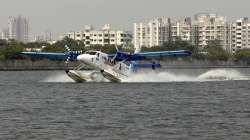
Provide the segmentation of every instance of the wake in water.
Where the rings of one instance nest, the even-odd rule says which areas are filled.
[[[197,76],[191,76],[187,74],[175,74],[171,72],[161,72],[155,73],[157,72],[144,72],[136,74],[135,74],[124,80],[124,82],[189,82],[187,81],[193,82],[198,81],[196,82],[209,81],[213,81],[232,80],[247,80],[247,78],[239,72],[235,70],[218,69],[216,70],[211,70]]]
[[[62,71],[60,72],[59,72],[52,74],[48,76],[39,82],[57,83],[71,83],[75,82],[74,80],[69,77],[66,73],[67,72]],[[102,73],[97,74],[99,73],[96,73],[92,75],[95,79],[95,81],[93,80],[87,79],[87,82],[108,82],[108,80],[104,79],[104,77],[100,74]],[[89,74],[93,71],[80,71],[79,74]]]
[[[46,79],[41,80],[41,82],[45,82],[58,83],[66,83],[70,82],[70,83],[74,82],[70,77],[69,78],[65,72],[57,72],[59,73],[55,73],[50,75],[45,78]]]
[[[235,70],[227,70],[223,69],[219,69],[217,70],[212,70],[202,74],[198,77],[198,79],[203,80],[247,80],[247,77],[242,74],[239,72]]]
[[[122,80],[124,82],[173,82],[195,82],[212,81],[216,81],[235,80],[246,80],[250,79],[248,78],[239,72],[235,70],[225,69],[214,69],[216,70],[211,70],[203,73],[199,75],[191,75],[183,73],[184,74],[176,74],[172,72],[142,72],[135,74],[131,75],[127,78]],[[69,82],[75,82],[70,78],[68,77],[66,73],[62,72],[58,72],[47,77],[43,80],[40,82],[60,82],[64,83]],[[93,82],[95,81],[91,81],[89,82]]]

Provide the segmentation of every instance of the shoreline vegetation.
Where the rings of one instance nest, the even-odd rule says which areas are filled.
[[[98,45],[86,47],[82,41],[76,41],[69,38],[65,38],[53,44],[51,44],[44,42],[36,42],[26,43],[18,42],[14,40],[0,40],[0,71],[7,70],[5,71],[12,70],[68,70],[73,68],[78,65],[78,62],[71,62],[67,63],[60,61],[55,61],[42,58],[30,58],[19,54],[20,52],[29,50],[30,51],[54,52],[67,52],[64,46],[68,45],[72,51],[82,51],[84,52],[88,50],[99,50],[106,53],[115,53],[117,48],[113,45],[100,46]],[[164,69],[165,68],[250,68],[250,49],[244,49],[232,54],[227,50],[222,49],[221,42],[218,40],[212,40],[208,42],[208,46],[205,48],[200,48],[196,45],[192,45],[189,41],[183,41],[178,39],[174,41],[166,42],[161,46],[157,46],[150,48],[142,47],[142,52],[155,51],[187,50],[192,51],[192,56],[184,58],[163,58],[154,61],[160,61]],[[134,49],[132,45],[130,47],[124,48],[122,46],[118,46],[119,49],[123,51],[133,53]],[[86,71],[90,69],[86,67]]]

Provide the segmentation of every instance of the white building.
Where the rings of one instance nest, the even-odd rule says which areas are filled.
[[[75,40],[81,40],[84,42],[85,46],[98,45],[104,46],[107,45],[117,45],[125,47],[129,47],[131,44],[132,40],[132,36],[129,32],[120,30],[112,30],[109,24],[106,24],[103,28],[102,30],[96,30],[91,26],[85,26],[84,30],[83,31],[73,32],[69,32],[60,37],[62,38],[61,39],[64,37],[68,37]]]
[[[159,46],[163,45],[163,43],[169,40],[170,40],[171,34],[170,35],[171,26],[170,19],[168,18],[159,18],[155,19],[145,23],[134,23],[134,44],[135,48]]]
[[[49,31],[45,31],[44,33],[40,35],[36,35],[32,41],[37,42],[51,42],[52,40],[52,33]]]
[[[197,14],[199,15],[195,15],[195,18],[192,26],[193,28],[193,43],[201,48],[205,48],[210,40],[218,40],[221,42],[221,46],[226,50],[230,50],[230,26],[227,22],[225,17],[217,15],[218,14]]]
[[[175,41],[177,38],[183,40],[187,41],[191,41],[192,35],[192,33],[191,18],[186,18],[183,20],[179,20],[175,22],[171,22],[171,18],[158,18],[145,23],[134,23],[134,43],[136,48],[141,47],[147,47],[160,46],[169,41]]]
[[[171,23],[171,35],[173,40],[176,40],[177,38],[185,41],[191,41],[192,30],[191,19],[192,18],[185,18],[185,19],[181,21],[181,20],[176,21],[175,23]]]
[[[8,39],[14,39],[18,41],[24,42],[28,42],[29,38],[29,20],[26,18],[19,16],[17,17],[9,17],[8,26]]]
[[[3,28],[1,32],[1,39],[8,40],[9,36],[9,32],[8,28]]]
[[[231,41],[232,39],[231,49],[232,53],[234,53],[238,50],[245,49],[250,49],[250,23],[248,19],[249,18],[242,18],[236,21],[237,22],[232,23],[231,28]]]

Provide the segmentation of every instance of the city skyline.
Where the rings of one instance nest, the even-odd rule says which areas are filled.
[[[20,16],[16,17],[9,17],[8,22],[8,26],[3,28],[1,34],[1,38],[4,39],[14,39],[23,42],[28,42],[29,40],[29,22],[28,18]]]
[[[41,1],[27,0],[23,1],[13,0],[4,0],[2,3],[3,6],[0,11],[0,26],[1,28],[5,27],[9,16],[16,16],[21,15],[29,18],[31,35],[37,35],[42,33],[47,30],[49,30],[54,33],[54,37],[58,37],[59,34],[69,31],[82,29],[84,25],[88,25],[90,24],[98,28],[107,23],[109,23],[115,28],[119,28],[133,31],[133,23],[147,20],[156,17],[160,17],[164,16],[173,18],[178,17],[193,17],[194,14],[201,13],[217,13],[227,17],[231,21],[235,20],[241,17],[248,17],[247,13],[250,11],[247,6],[249,2],[241,0],[237,1],[230,1],[222,0],[218,1],[214,0],[207,1],[201,0],[194,0],[184,1],[178,0],[174,1],[164,0],[147,1],[143,0],[135,0],[137,1],[128,0],[124,1],[120,0],[108,0],[104,1],[94,0],[75,0],[71,1],[67,0],[45,0]],[[239,5],[240,1],[245,4]]]

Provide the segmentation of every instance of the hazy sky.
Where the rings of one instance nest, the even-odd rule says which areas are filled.
[[[109,23],[116,28],[126,29],[132,31],[134,22],[142,21],[156,17],[164,16],[169,17],[177,17],[192,16],[197,13],[206,12],[218,13],[227,17],[228,19],[233,20],[243,16],[248,17],[250,13],[250,7],[249,9],[250,1],[248,0],[0,0],[1,4],[0,13],[0,27],[4,27],[7,26],[7,21],[9,16],[14,16],[21,15],[29,17],[31,34],[39,34],[47,30],[52,31],[56,36],[60,33],[72,30],[76,31],[82,28],[84,25],[91,24],[99,28],[105,23]]]

